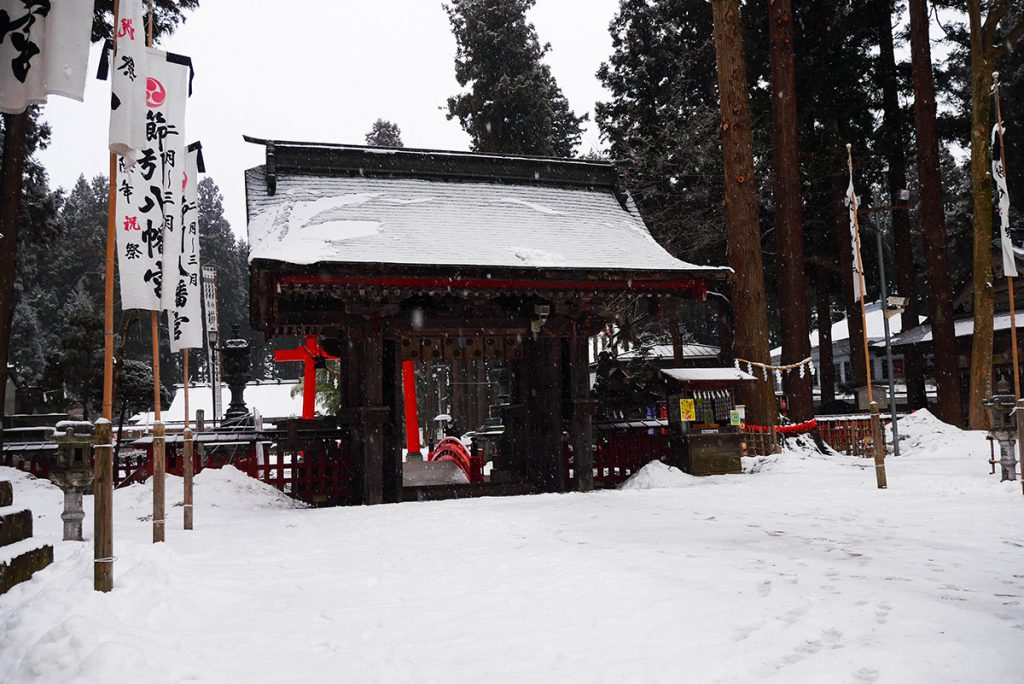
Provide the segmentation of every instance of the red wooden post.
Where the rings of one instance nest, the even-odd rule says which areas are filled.
[[[415,375],[415,362],[411,360],[405,360],[402,364],[404,404],[407,445],[407,460],[412,461],[423,461],[419,434],[418,415]]]
[[[276,350],[274,354],[274,362],[302,362],[304,366],[303,395],[303,407],[302,418],[308,420],[315,418],[316,384],[315,372],[317,359],[324,359],[335,360],[339,357],[332,356],[325,352],[319,345],[316,335],[306,336],[305,344],[296,349],[288,350]]]

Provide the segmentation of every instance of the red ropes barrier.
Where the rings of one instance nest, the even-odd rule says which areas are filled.
[[[745,431],[755,433],[768,433],[774,431],[779,434],[805,434],[816,428],[818,424],[816,419],[812,419],[802,423],[790,425],[773,426],[774,427],[749,424],[745,425]]]

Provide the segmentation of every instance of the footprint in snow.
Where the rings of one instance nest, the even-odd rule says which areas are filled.
[[[854,677],[855,681],[869,683],[877,681],[879,677],[879,672],[876,668],[864,667],[854,673]]]
[[[772,590],[772,584],[771,580],[765,580],[758,584],[757,589],[758,594],[763,598],[768,596]]]

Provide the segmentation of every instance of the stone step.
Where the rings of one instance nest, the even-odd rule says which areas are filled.
[[[32,537],[33,531],[33,519],[31,511],[27,509],[15,512],[7,513],[0,515],[0,547],[4,547]]]
[[[31,578],[34,573],[50,565],[53,561],[53,549],[51,545],[34,546],[31,540],[24,540],[4,550],[17,553],[14,555],[0,557],[0,594],[4,594],[14,586]]]
[[[13,505],[13,489],[10,481],[0,481],[0,508]]]

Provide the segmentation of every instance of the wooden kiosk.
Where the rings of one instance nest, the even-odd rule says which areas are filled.
[[[735,399],[737,390],[742,383],[756,381],[754,376],[735,368],[688,368],[661,370],[667,397],[669,425],[671,429],[670,450],[675,465],[693,475],[733,474],[742,472],[741,457],[743,449],[742,409],[738,409]]]

